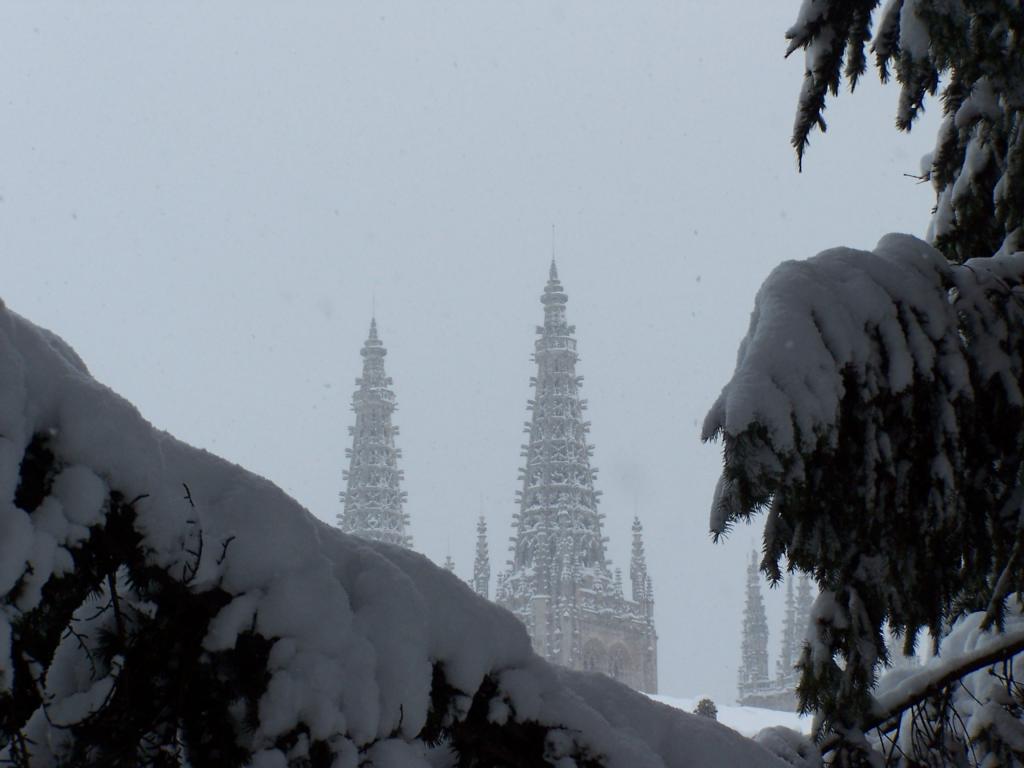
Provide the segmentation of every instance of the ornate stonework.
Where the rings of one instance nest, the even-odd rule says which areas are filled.
[[[518,495],[519,511],[515,516],[511,568],[498,578],[497,601],[517,615],[525,624],[537,653],[550,661],[573,669],[603,672],[639,690],[657,693],[657,640],[653,618],[653,589],[646,565],[639,520],[633,522],[633,554],[630,566],[631,597],[624,595],[621,572],[612,573],[605,551],[602,523],[590,460],[593,449],[586,441],[589,424],[582,419],[586,404],[578,395],[582,379],[576,373],[577,353],[574,327],[566,323],[565,306],[568,300],[552,261],[549,280],[541,298],[544,309],[544,325],[537,328],[535,396],[528,404],[533,416],[526,428],[530,441],[522,447],[526,465],[521,470],[522,488]]]
[[[352,448],[346,452],[350,461],[349,468],[343,475],[347,488],[340,495],[344,509],[338,516],[338,525],[343,531],[363,538],[411,547],[412,541],[406,530],[409,520],[403,509],[405,495],[400,488],[402,473],[396,464],[401,455],[394,443],[399,429],[391,423],[395,406],[395,396],[391,389],[392,381],[385,373],[384,358],[387,352],[378,336],[375,318],[371,323],[368,337],[361,351],[363,362],[362,376],[355,380],[358,388],[354,391],[352,408],[356,415],[355,425],[348,430],[353,439]]]
[[[743,622],[742,659],[738,679],[738,703],[742,705],[793,712],[797,709],[796,687],[798,676],[795,666],[800,659],[809,621],[812,599],[810,582],[807,576],[793,574],[787,580],[786,610],[784,616],[782,640],[774,678],[769,677],[768,650],[768,628],[761,589],[761,578],[758,568],[756,552],[752,552],[747,574],[747,591]],[[797,578],[797,591],[794,597],[793,580]]]

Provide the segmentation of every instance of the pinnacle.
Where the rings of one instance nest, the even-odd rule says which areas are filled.
[[[564,305],[568,298],[564,291],[559,279],[556,262],[553,258],[549,270],[549,279],[544,289],[544,292],[541,298],[541,302],[546,305],[554,304],[559,305]]]
[[[369,356],[380,357],[387,353],[379,337],[375,316],[372,315],[368,336],[364,344],[361,354],[365,357]]]

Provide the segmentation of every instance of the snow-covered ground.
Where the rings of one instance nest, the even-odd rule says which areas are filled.
[[[723,705],[716,702],[717,718],[719,722],[746,736],[754,736],[763,729],[780,726],[804,733],[810,733],[812,716],[759,708],[733,705]],[[693,712],[702,697],[684,698],[661,695],[653,695],[649,697],[656,701],[686,712]]]

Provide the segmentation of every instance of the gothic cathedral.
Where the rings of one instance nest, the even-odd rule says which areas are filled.
[[[590,459],[593,449],[586,441],[588,424],[581,418],[587,402],[579,397],[575,329],[566,322],[565,306],[567,302],[553,261],[543,297],[544,323],[535,342],[535,396],[528,406],[532,413],[518,498],[519,510],[514,517],[513,559],[507,572],[499,575],[496,600],[523,621],[537,653],[551,662],[574,669],[602,672],[642,692],[657,693],[657,642],[653,614],[653,586],[648,574],[640,521],[634,518],[632,529],[632,553],[629,571],[630,597],[625,596],[621,570],[612,571],[605,552],[605,541]],[[397,459],[401,456],[393,441],[398,429],[391,423],[396,401],[384,369],[385,349],[373,321],[361,352],[364,367],[352,400],[356,424],[350,430],[353,440],[339,525],[346,533],[411,548]],[[472,587],[485,598],[489,598],[490,567],[485,519],[479,518]],[[450,556],[444,567],[454,570]]]

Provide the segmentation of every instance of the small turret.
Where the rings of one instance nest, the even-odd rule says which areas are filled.
[[[647,567],[643,539],[643,529],[639,517],[634,517],[632,525],[632,548],[629,572],[631,584],[631,595],[633,600],[639,603],[645,602],[648,596],[646,592],[647,580]]]
[[[476,554],[474,562],[473,579],[473,587],[476,593],[489,600],[489,588],[491,573],[487,536],[487,526],[485,518],[482,514],[477,521],[477,533]]]

